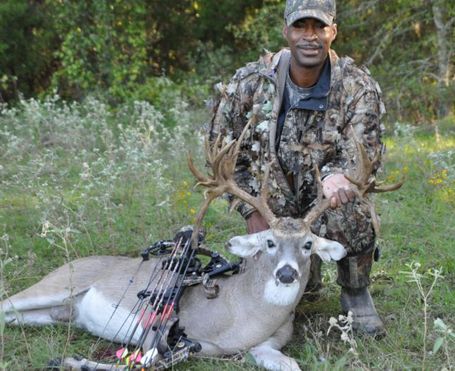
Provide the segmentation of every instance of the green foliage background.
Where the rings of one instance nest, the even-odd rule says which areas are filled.
[[[276,50],[285,45],[281,35],[284,0],[183,0],[177,1],[155,0],[3,0],[0,5],[0,90],[2,99],[9,102],[17,100],[20,93],[27,97],[41,97],[56,92],[65,99],[79,100],[93,94],[113,105],[135,99],[145,99],[156,105],[163,104],[163,78],[195,103],[204,101],[214,82],[225,79],[247,60],[256,60],[263,49]],[[338,2],[339,37],[334,46],[340,55],[350,55],[359,63],[367,63],[383,88],[391,122],[400,121],[428,122],[441,115],[437,107],[445,106],[444,116],[452,111],[454,102],[453,65],[455,2],[448,0],[347,0]],[[441,86],[438,71],[438,39],[432,10],[435,3],[442,10],[446,41],[449,46],[447,59],[451,69],[448,84]]]

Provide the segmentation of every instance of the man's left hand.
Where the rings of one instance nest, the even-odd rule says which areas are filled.
[[[349,180],[345,178],[343,174],[334,174],[324,179],[322,183],[324,196],[330,200],[330,207],[334,209],[346,203],[351,202],[355,199],[356,193],[353,187],[355,187]]]

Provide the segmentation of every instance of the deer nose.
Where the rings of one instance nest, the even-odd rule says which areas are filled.
[[[294,282],[298,277],[298,272],[293,268],[289,265],[287,264],[278,270],[276,274],[276,277],[281,283],[286,284],[290,284]]]

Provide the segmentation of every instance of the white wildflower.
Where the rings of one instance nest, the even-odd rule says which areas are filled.
[[[45,221],[42,226],[42,230],[40,236],[40,237],[44,238],[46,237],[48,232],[49,232],[50,226],[50,225],[49,221]]]

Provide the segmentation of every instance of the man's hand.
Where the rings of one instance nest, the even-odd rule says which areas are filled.
[[[330,200],[330,207],[334,209],[342,205],[353,201],[356,195],[356,193],[353,188],[354,187],[350,181],[345,178],[343,174],[334,174],[324,179],[322,183],[324,196]]]
[[[266,221],[265,220],[258,211],[254,211],[253,213],[248,216],[246,220],[247,228],[247,234],[251,234],[259,232],[266,230],[270,228]]]

